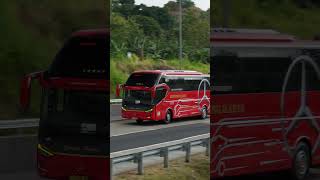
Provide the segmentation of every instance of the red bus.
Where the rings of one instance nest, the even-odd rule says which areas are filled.
[[[200,116],[205,119],[210,111],[210,90],[209,75],[193,71],[163,70],[151,70],[149,71],[138,71],[131,74],[126,83],[120,87],[123,90],[122,117],[126,119],[136,119],[138,123],[142,123],[144,120],[161,121],[169,123],[174,119],[193,116]],[[119,97],[120,88],[118,85],[117,94]]]
[[[320,164],[320,67],[320,42],[299,40],[295,37],[270,30],[222,29],[214,29],[211,38],[211,61],[212,93],[214,97],[212,102],[211,129],[211,176],[212,178],[278,171],[286,171],[295,179],[301,180],[306,178],[311,167]]]
[[[109,74],[107,68],[107,63],[109,55],[109,30],[101,29],[96,30],[84,30],[73,33],[71,37],[66,41],[63,48],[59,51],[50,67],[45,71],[33,73],[25,76],[22,82],[20,99],[22,108],[27,109],[30,101],[31,81],[37,79],[42,88],[41,105],[41,111],[38,136],[37,161],[37,167],[40,176],[47,178],[65,180],[77,177],[84,179],[97,180],[109,180],[109,122],[107,117],[109,93]]]

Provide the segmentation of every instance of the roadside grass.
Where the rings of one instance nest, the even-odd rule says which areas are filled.
[[[209,157],[202,154],[193,155],[190,163],[185,163],[183,159],[174,160],[169,163],[169,168],[165,169],[162,165],[158,165],[147,167],[145,169],[145,175],[137,175],[137,171],[132,171],[120,174],[113,179],[118,180],[206,180],[210,179],[209,166],[210,168]]]

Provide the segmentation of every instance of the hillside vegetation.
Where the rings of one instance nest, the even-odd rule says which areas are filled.
[[[19,117],[18,109],[20,80],[26,74],[32,72],[46,69],[53,59],[55,54],[59,49],[64,41],[73,31],[81,29],[106,27],[109,19],[106,16],[106,6],[110,4],[104,0],[97,0],[93,1],[89,0],[65,0],[63,1],[49,0],[44,1],[40,0],[2,0],[0,3],[0,92],[0,119],[11,119]],[[33,96],[30,116],[36,114],[39,110],[39,87],[35,86]]]
[[[284,33],[291,34],[304,39],[312,39],[316,34],[320,34],[320,2],[312,0],[246,0],[245,2],[234,0],[230,0],[231,4],[230,11],[230,17],[229,21],[230,27],[237,28],[263,28],[274,29]],[[221,27],[223,23],[222,8],[222,0],[211,0],[211,23],[212,27]]]
[[[137,70],[158,69],[171,69],[196,70],[205,73],[209,73],[209,42],[210,22],[209,20],[210,10],[205,11],[195,6],[193,0],[182,0],[183,14],[183,24],[182,28],[183,44],[183,59],[181,63],[178,59],[179,49],[179,3],[175,0],[171,0],[162,7],[149,7],[143,4],[135,4],[135,0],[116,0],[112,1],[111,30],[111,97],[114,97],[115,85],[124,83],[128,77],[132,72]]]

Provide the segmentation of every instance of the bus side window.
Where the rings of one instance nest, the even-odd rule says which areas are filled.
[[[237,61],[238,57],[234,56],[215,56],[211,58],[211,64],[210,68],[211,74],[212,89],[215,94],[220,94],[237,93],[241,87],[235,78],[238,78],[239,65],[237,65]]]
[[[314,67],[309,64],[306,64],[306,72],[307,72],[306,76],[307,80],[306,84],[307,88],[307,91],[319,91],[320,89],[320,81],[318,77],[318,75]],[[319,63],[316,59],[316,63],[318,66],[319,68]]]
[[[166,83],[165,78],[166,77],[162,77],[159,82],[159,84],[161,84]]]

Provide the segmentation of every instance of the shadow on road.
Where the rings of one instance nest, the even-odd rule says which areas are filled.
[[[144,121],[144,122],[140,124],[138,123],[134,120],[121,120],[123,121],[127,121],[126,125],[139,126],[152,126],[167,125],[162,121]],[[184,122],[193,121],[197,121],[201,122],[202,121],[206,121],[203,119],[199,119],[199,117],[191,117],[186,118],[181,118],[173,120],[170,124],[174,124]]]

